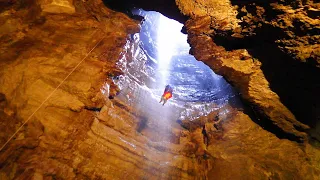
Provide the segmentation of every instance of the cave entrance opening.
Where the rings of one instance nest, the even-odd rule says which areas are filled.
[[[231,85],[227,83],[223,77],[216,74],[205,64],[196,60],[193,56],[189,54],[190,47],[187,41],[187,35],[180,32],[183,25],[176,21],[168,18],[157,12],[153,11],[145,11],[141,9],[135,9],[132,14],[143,17],[141,24],[141,32],[130,35],[121,58],[117,64],[124,74],[114,79],[115,84],[119,85],[120,91],[117,97],[122,101],[133,107],[137,111],[139,115],[145,119],[152,119],[165,124],[178,123],[184,120],[194,120],[202,116],[206,116],[215,111],[217,116],[222,117],[226,115],[232,108],[242,106],[240,101],[238,95]],[[173,85],[173,97],[163,106],[159,102],[164,89],[167,84]]]

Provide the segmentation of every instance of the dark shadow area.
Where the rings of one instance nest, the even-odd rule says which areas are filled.
[[[320,70],[314,66],[314,57],[309,57],[307,64],[294,59],[280,49],[275,42],[276,40],[290,38],[282,29],[265,24],[259,19],[250,18],[253,21],[243,21],[240,25],[244,28],[258,23],[262,23],[262,25],[251,30],[251,34],[242,38],[232,37],[232,32],[217,32],[217,35],[213,39],[217,44],[222,46],[229,50],[240,49],[245,48],[255,58],[257,58],[262,64],[261,68],[273,91],[278,94],[283,104],[288,107],[290,111],[294,114],[299,121],[308,125],[313,129],[320,120],[320,98],[319,94],[320,90]],[[279,14],[283,14],[269,5],[275,0],[268,0],[256,2],[252,0],[241,0],[239,1],[232,1],[232,5],[238,5],[238,18],[246,16],[247,12],[255,16],[257,15],[257,6],[263,7],[265,11],[262,15],[266,21],[275,20]],[[318,34],[318,32],[316,28],[310,31],[302,31],[304,24],[294,20],[295,27],[289,30],[300,36]],[[280,2],[286,5],[294,7],[298,5],[293,2]],[[240,9],[245,6],[247,11],[242,11]]]
[[[320,18],[320,11],[311,10],[307,10],[307,12],[308,16],[314,19],[319,18]]]
[[[222,46],[227,50],[229,51],[237,49],[248,49],[255,48],[258,46],[263,46],[266,44],[272,44],[275,46],[277,45],[273,43],[280,37],[286,37],[285,31],[284,33],[282,29],[275,28],[270,25],[265,24],[259,28],[255,29],[254,33],[256,34],[251,36],[246,36],[243,38],[234,37],[232,36],[233,32],[229,31],[230,32],[223,32],[217,31],[216,35],[212,37],[213,41],[218,45]]]
[[[148,121],[147,117],[140,117],[140,122],[138,124],[137,128],[137,132],[141,133],[143,129],[145,129],[147,126],[147,121]]]
[[[293,59],[276,47],[272,45],[268,44],[264,44],[264,46],[259,46],[254,49],[249,49],[249,53],[260,60],[262,63],[262,69],[266,78],[269,81],[271,89],[279,95],[281,100],[294,114],[299,121],[314,127],[320,119],[320,98],[319,94],[320,90],[320,83],[319,79],[320,75],[320,71],[315,67],[308,65],[309,64],[299,62]]]
[[[208,147],[209,143],[209,137],[205,128],[205,124],[202,129],[203,139],[204,144]]]
[[[187,20],[187,16],[182,15],[176,5],[174,0],[156,0],[152,1],[144,0],[103,0],[104,4],[108,7],[114,10],[122,12],[132,17],[133,16],[132,11],[133,9],[140,8],[149,11],[157,11],[170,18],[179,21],[179,22],[185,24],[183,23]]]
[[[261,1],[249,0],[242,0],[238,1],[232,0],[232,4],[239,6],[237,18],[246,20],[240,23],[241,27],[246,30],[243,34],[244,38],[235,38],[231,37],[231,32],[226,33],[224,32],[214,38],[216,43],[223,46],[228,50],[246,48],[252,56],[262,62],[262,69],[265,76],[269,83],[272,90],[278,94],[284,105],[288,107],[290,111],[294,114],[299,121],[308,125],[312,128],[308,132],[311,137],[320,140],[320,97],[318,93],[320,92],[320,70],[316,66],[316,55],[311,54],[306,63],[301,62],[293,58],[288,54],[280,50],[279,45],[274,42],[279,39],[293,39],[282,29],[266,24],[264,21],[270,22],[285,23],[277,16],[286,13],[282,10],[272,7],[271,3],[277,2],[286,6],[290,6],[294,9],[303,7],[300,5],[305,5],[309,2],[303,1],[285,1],[265,0]],[[286,27],[297,37],[315,35],[319,34],[319,28],[307,28],[305,23],[295,19],[292,27]],[[309,17],[318,17],[320,13],[310,10],[306,10]],[[264,8],[264,13],[258,10],[258,6]],[[249,12],[252,16],[246,18]],[[312,44],[317,42],[308,42]]]
[[[243,108],[243,112],[249,116],[251,120],[257,124],[265,130],[272,133],[280,139],[286,139],[300,143],[303,143],[304,140],[302,138],[298,137],[293,134],[288,133],[284,131],[273,123],[268,117],[264,116],[263,117],[263,113],[259,113],[259,109],[253,106],[248,102],[243,99],[242,100],[243,104],[244,104]]]
[[[83,108],[90,111],[93,111],[97,112],[101,111],[102,108],[100,107],[90,107],[86,106]]]
[[[315,128],[316,124],[320,122],[320,98],[319,94],[320,90],[320,70],[310,63],[303,63],[294,59],[287,54],[280,50],[274,42],[277,38],[285,36],[281,30],[267,25],[265,25],[256,31],[256,35],[243,38],[238,38],[232,37],[228,34],[224,33],[220,33],[213,38],[216,43],[224,47],[228,50],[241,49],[247,49],[248,51],[253,57],[258,59],[262,64],[261,68],[270,85],[271,90],[278,94],[282,102],[296,117],[299,121],[310,126],[311,128]]]

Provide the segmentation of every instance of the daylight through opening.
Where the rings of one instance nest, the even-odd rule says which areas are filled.
[[[190,47],[187,41],[187,35],[181,32],[182,24],[174,20],[168,18],[157,12],[139,9],[133,11],[133,14],[145,17],[141,24],[141,29],[140,33],[133,34],[129,39],[118,65],[125,74],[115,78],[114,82],[119,86],[121,90],[118,97],[123,101],[136,108],[140,114],[147,117],[158,118],[165,122],[187,119],[191,120],[206,115],[213,111],[218,111],[222,115],[228,112],[228,107],[241,104],[236,93],[230,85],[220,76],[216,74],[207,66],[201,62],[196,60],[193,56],[189,54]],[[159,103],[166,85],[173,86],[173,96],[164,106]]]

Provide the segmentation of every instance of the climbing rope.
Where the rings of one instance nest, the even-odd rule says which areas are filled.
[[[4,150],[3,149],[12,139],[26,123],[31,119],[34,115],[43,105],[54,93],[65,81],[78,67],[88,56],[98,45],[102,40],[103,38],[99,40],[95,45],[86,55],[73,69],[61,82],[47,97],[40,105],[28,118],[16,131],[6,142],[1,148],[0,151]]]

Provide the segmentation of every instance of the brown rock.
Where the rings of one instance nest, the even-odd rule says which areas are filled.
[[[29,121],[0,152],[0,179],[207,179],[211,178],[224,179],[247,179],[251,177],[281,179],[319,179],[319,150],[307,144],[301,145],[285,139],[279,139],[251,121],[248,116],[234,110],[229,114],[216,120],[217,111],[191,122],[187,120],[183,122],[189,129],[184,129],[174,122],[160,123],[158,119],[150,119],[140,116],[138,110],[120,101],[116,96],[118,89],[112,82],[112,78],[122,73],[115,66],[126,42],[127,35],[139,31],[138,24],[123,14],[112,11],[104,6],[99,0],[77,1],[36,1],[24,6],[18,6],[20,2],[12,5],[7,4],[0,15],[0,40],[1,44],[0,55],[0,91],[1,143],[3,143],[35,112]],[[227,36],[231,30],[237,30],[233,37],[244,37],[237,23],[236,13],[229,1],[186,1],[191,7],[185,6],[182,1],[176,1],[185,13],[193,18],[188,23],[189,40],[195,55],[236,85],[247,99],[258,107],[285,131],[300,137],[305,136],[294,127],[307,128],[302,124],[297,122],[275,93],[271,91],[262,71],[260,62],[253,59],[246,50],[228,51],[212,42],[212,36],[219,34],[218,29],[225,31]],[[68,74],[83,60],[84,60],[67,79]],[[260,8],[258,14],[262,16],[264,9]],[[256,15],[248,15],[249,19]],[[53,92],[49,99],[45,99]]]
[[[207,149],[208,153],[214,158],[212,170],[208,173],[208,177],[216,179],[289,179],[318,179],[320,174],[319,168],[315,167],[315,162],[309,160],[320,152],[317,150],[310,152],[312,148],[309,144],[305,147],[298,145],[297,143],[282,139],[279,139],[272,134],[264,130],[260,127],[252,122],[248,116],[239,112],[233,119],[222,124],[223,131],[223,135],[221,139],[214,139]]]
[[[47,1],[39,0],[37,3],[39,4],[42,10],[42,12],[55,13],[66,13],[71,14],[75,13],[75,7],[73,5],[73,1],[71,0],[55,0]]]
[[[189,40],[188,40],[192,47],[191,51],[196,58],[204,62],[218,73],[224,76],[229,81],[239,90],[243,97],[259,109],[261,113],[265,115],[285,132],[296,136],[303,139],[306,139],[306,134],[294,128],[296,127],[306,130],[309,127],[296,120],[294,116],[281,102],[278,96],[270,89],[269,84],[260,68],[261,64],[260,62],[252,58],[245,49],[230,51],[225,50],[224,48],[215,44],[210,36],[204,34],[209,33],[205,30],[210,30],[211,19],[207,17],[201,17],[187,21],[186,25],[189,36]],[[247,60],[241,60],[245,56]]]

